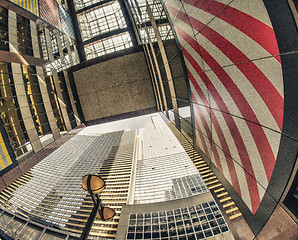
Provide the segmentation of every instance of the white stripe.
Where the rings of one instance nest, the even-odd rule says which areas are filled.
[[[179,9],[182,7],[182,3],[180,1],[174,0],[164,0],[164,2],[167,8],[167,6],[169,6],[174,8]],[[170,16],[173,22],[175,20],[175,16],[174,16],[170,14]]]
[[[211,153],[211,149],[209,141],[201,134],[203,133],[200,133],[197,129],[196,131],[196,142],[197,146],[199,146],[202,151],[208,156],[209,153]],[[208,151],[209,152],[205,152],[204,144],[205,144]],[[201,141],[201,137],[199,136],[202,136],[204,143],[203,145],[203,142]]]
[[[222,150],[221,150],[224,147],[222,147],[219,139],[215,129],[214,130],[214,126],[212,124],[213,129],[212,132],[212,136],[213,142],[214,142],[222,148],[220,149],[219,149],[216,145],[216,149],[219,159],[219,160],[222,166],[223,172],[223,174],[225,177],[229,182],[232,186],[232,182],[230,174],[229,169],[226,158]],[[216,161],[213,152],[211,160],[216,166]]]
[[[223,166],[224,174],[225,176],[229,176],[230,178],[229,171],[225,169],[224,168],[224,167],[228,168],[226,162],[224,155],[223,158],[220,157],[221,162]],[[217,134],[215,130],[212,130],[213,141],[217,144],[223,148],[223,146],[221,146],[221,144],[218,138]],[[195,76],[198,76],[193,68],[186,58],[186,64],[188,67],[189,72],[195,77]],[[198,84],[202,89],[206,88],[205,84],[201,81],[203,80],[198,79],[197,82]],[[193,49],[188,45],[189,46],[185,46],[185,49],[190,50],[188,51],[191,55],[194,54],[198,54],[194,51],[192,51]],[[212,103],[212,107],[214,108],[218,108],[213,99],[211,95],[210,96],[210,102]],[[233,143],[234,141],[230,135],[230,138]],[[206,94],[204,94],[206,97],[208,100],[208,95]],[[227,127],[226,129],[229,133],[229,129]],[[195,58],[197,57],[192,56]],[[232,184],[231,180],[230,183]],[[199,77],[195,78],[197,79]],[[206,91],[207,93],[207,88]],[[194,92],[196,91],[195,89]]]
[[[218,79],[214,72],[209,71],[207,72],[206,72],[208,76],[211,81],[215,86],[220,95],[223,99],[230,112],[231,112],[238,116],[242,116],[239,110],[231,97],[227,92],[224,87]],[[280,135],[272,137],[272,131],[267,130],[263,128],[265,134],[268,140],[272,150],[274,151],[274,155],[276,158],[277,154],[280,140]],[[267,123],[271,118],[273,122],[273,117],[269,111],[266,113],[260,111],[259,116],[263,117],[263,123],[265,122],[267,117]],[[217,108],[214,101],[211,100],[211,106]],[[260,100],[255,103],[256,104],[260,104],[264,102],[260,101]],[[241,92],[245,94],[246,92],[244,88]],[[255,147],[253,151],[257,150],[256,145],[253,147]],[[258,153],[258,159],[261,159],[260,155]],[[250,133],[251,139],[251,141],[254,141],[251,135]],[[185,47],[188,51],[188,47],[185,46]],[[189,69],[191,73],[192,72],[190,67]],[[190,51],[192,49],[189,45]],[[261,183],[264,184],[264,182]],[[247,124],[246,127],[247,129]]]
[[[199,126],[199,130],[207,137],[208,137],[207,131],[205,131],[210,129],[207,129],[206,130],[204,123],[203,125],[203,120],[201,120],[201,116],[202,117],[206,120],[207,124],[207,126],[208,128],[212,127],[210,125],[210,121],[211,123],[209,116],[203,112],[206,112],[206,110],[204,111],[203,107],[200,106],[196,104],[195,106],[194,104],[194,112],[196,116],[197,121]],[[199,108],[202,112],[203,113],[199,114],[199,111],[196,109]],[[202,114],[203,116],[200,115]],[[207,116],[207,120],[206,118]]]
[[[194,69],[190,62],[185,58],[184,57],[186,65],[188,69],[188,70],[199,86],[203,95],[205,96],[206,100],[208,105],[201,100],[201,98],[198,98],[202,101],[198,101],[198,103],[208,107],[210,106],[209,103],[208,90],[204,82],[205,82],[205,79],[201,79],[201,78]]]
[[[217,85],[216,89],[224,89],[224,93],[220,93],[221,97],[226,96],[224,97],[228,96],[229,100],[233,103],[233,109],[239,113],[237,115],[241,116],[239,110],[232,99],[228,92],[222,87],[224,86],[219,86]],[[247,89],[246,87],[244,88],[243,82],[240,82],[244,80],[242,80],[238,82],[238,86],[240,84],[243,88],[241,92],[243,93],[246,99],[252,98],[253,101],[255,99],[251,96],[245,96]],[[230,72],[231,75],[235,74],[235,76],[236,77],[230,78],[234,80],[239,80],[236,78],[239,78],[239,74],[241,74],[243,78],[247,81],[247,80],[240,71],[241,70],[235,69],[238,71],[236,75],[235,72]],[[213,50],[207,49],[206,50],[210,53],[215,53],[212,55],[216,55],[216,60],[220,62],[218,59],[218,55],[219,49],[218,49],[212,44],[213,45],[213,49],[217,49],[217,50],[216,54]],[[260,112],[256,115],[259,117],[258,115],[262,116],[266,115],[266,119],[264,118],[265,119],[259,122],[268,122],[268,115],[263,113],[265,112],[263,110],[262,113]],[[248,128],[246,124],[245,125],[246,131],[249,131],[245,134],[246,136],[248,132],[248,134],[251,139],[253,143],[253,145],[255,145],[255,143]],[[273,120],[273,118],[270,112],[267,108],[267,107],[263,102],[262,100],[257,93],[254,93],[253,96],[257,95],[261,101],[263,105],[265,105],[265,106],[271,117]],[[192,53],[190,52],[192,48],[190,46],[186,47],[187,49],[194,58],[194,59],[198,59],[198,57],[194,57],[193,52],[196,52],[192,49]],[[261,198],[262,198],[264,191],[260,186],[258,186]],[[188,25],[180,21],[179,23],[179,27],[180,27],[184,30],[183,26],[181,25]],[[279,70],[275,71],[281,75],[281,68],[279,63],[278,65],[278,69]],[[223,60],[226,64],[227,60],[226,56],[221,53],[223,52],[219,52],[223,55]],[[260,104],[260,100],[257,100],[257,105],[251,104],[251,106],[257,106]],[[207,39],[205,39],[208,46],[209,48],[211,44]],[[250,146],[249,148],[252,149],[256,150],[256,146]],[[274,141],[275,143],[274,145],[278,146],[279,140],[278,141]],[[247,187],[247,191],[248,195],[246,195],[245,199],[247,199],[249,195],[248,189]],[[214,73],[212,73],[215,77],[215,78],[211,77],[211,79],[217,79],[217,78]],[[275,59],[270,59],[272,63],[273,62],[276,63]],[[185,42],[181,40],[182,45],[185,45]],[[263,186],[266,185],[266,182],[262,182]],[[262,164],[260,157],[261,156],[258,156],[259,160]],[[250,152],[249,154],[250,158],[252,156]],[[227,103],[226,99],[224,99],[224,102]],[[228,108],[230,108],[230,104],[228,104]],[[231,61],[230,64],[234,64]],[[260,173],[256,173],[256,177],[258,174]],[[248,201],[244,201],[246,202],[250,202],[250,200]],[[235,27],[229,26],[233,28]],[[246,38],[249,38],[246,36],[245,34]],[[279,80],[281,79],[283,78],[279,78]],[[219,81],[213,81],[217,82],[215,84]],[[243,128],[239,128],[237,129],[241,129]],[[237,154],[238,156],[238,152],[237,150]],[[257,153],[259,155],[258,150]],[[198,55],[197,53],[194,54]],[[255,169],[254,165],[253,168]],[[218,84],[221,85],[221,83]],[[257,179],[259,179],[258,176]],[[201,40],[201,35],[200,38]],[[254,43],[256,46],[255,42]],[[262,106],[261,109],[263,108]],[[236,167],[239,168],[241,167]],[[244,177],[244,172],[243,175]],[[242,185],[244,184],[239,184]]]
[[[221,130],[222,129],[225,139],[226,140],[231,153],[231,156],[237,160],[240,165],[239,167],[235,168],[237,172],[238,179],[240,186],[241,192],[244,198],[249,199],[245,202],[250,202],[250,200],[249,192],[245,176],[243,170],[240,166],[242,166],[241,160],[233,138],[230,133],[230,131],[226,124],[225,120],[220,116],[221,117],[217,117]],[[222,156],[220,156],[220,160],[222,164],[225,177],[230,180],[230,175],[228,171],[223,168],[227,168],[225,156],[222,153]],[[212,133],[214,141],[215,142],[220,146],[221,146],[219,139],[215,130],[212,130]],[[260,174],[263,178],[264,176],[265,184],[269,185],[268,184],[265,172],[261,161],[261,166],[260,170],[263,169],[263,172]],[[218,108],[217,104],[215,102],[212,97],[211,95],[210,97],[210,101],[212,104],[213,102],[212,107]],[[218,80],[214,82],[219,81],[215,74],[213,72],[209,72],[207,73],[211,73],[215,76],[210,77],[211,80],[215,79]],[[255,145],[255,149],[253,149],[253,153],[257,154],[258,156],[259,161],[260,159],[259,152],[254,150],[257,150]],[[196,71],[191,67],[189,67],[189,71],[193,74],[193,71]],[[255,143],[253,139],[251,141],[254,145]],[[189,46],[190,52],[192,48]],[[230,103],[234,103],[232,99]],[[185,47],[188,51],[188,47],[185,46]],[[256,176],[259,174],[255,172]],[[190,66],[190,63],[186,64]],[[248,153],[250,157],[250,152],[248,152]],[[233,183],[229,180],[231,184]],[[259,189],[259,191],[261,190],[263,189]],[[249,206],[251,207],[251,203]],[[238,110],[237,106],[236,109]],[[253,137],[250,135],[251,138]]]
[[[280,130],[276,122],[268,108],[260,96],[255,90],[244,75],[240,71],[237,67],[232,66],[223,69],[230,77],[237,86],[252,109],[258,120],[261,125],[269,127],[273,129]],[[240,112],[235,102],[230,94],[219,80],[213,71],[207,71],[206,74],[215,87],[225,103],[230,113],[234,114],[247,119],[246,115],[245,118]],[[275,154],[277,154],[277,150],[279,145],[280,144],[276,142],[276,138],[270,138],[270,131],[266,131],[263,129],[266,136],[272,149],[274,149]],[[208,52],[213,55],[213,57],[222,55],[215,46],[214,48]],[[212,108],[214,104],[211,101]]]
[[[260,124],[271,128],[279,131],[279,128],[272,114],[265,103],[251,83],[249,81],[236,66],[230,66],[222,69],[227,73],[243,95],[245,99],[251,107],[258,120]],[[230,94],[219,80],[214,81],[214,85],[225,103],[228,103],[227,106],[230,112],[231,113],[236,115],[247,119],[247,116],[242,116],[235,102]],[[200,37],[200,43],[204,42],[202,47],[217,61],[219,65],[222,65],[224,61],[225,63],[230,60],[214,45],[202,36]],[[207,71],[206,74],[210,76],[210,80],[215,77],[214,71]],[[203,65],[206,65],[207,63],[203,61]],[[252,120],[251,118],[247,120]],[[208,44],[204,43],[208,42]]]
[[[207,107],[199,105],[200,104],[196,104],[196,106],[200,108],[205,120],[206,120],[207,123],[210,131],[211,131],[211,126],[209,124],[211,123],[210,118],[210,112],[207,111],[207,109],[209,109],[207,105]],[[201,99],[198,94],[197,91],[191,82],[190,81],[191,90],[195,98],[196,102],[200,103],[200,99]],[[207,134],[206,135],[207,137]]]
[[[260,155],[255,142],[247,125],[246,121],[243,120],[238,118],[234,118],[235,122],[244,142],[253,169],[255,176],[256,180],[265,188],[267,188],[268,184],[268,182],[264,166]],[[262,187],[258,184],[258,188],[260,195],[263,191]],[[232,156],[236,154],[231,152]],[[262,199],[263,195],[259,197]]]
[[[249,1],[234,1],[228,6],[238,9],[238,10],[247,14],[254,18],[255,18],[272,28],[271,20],[270,19],[264,4],[262,0],[251,0]]]
[[[241,194],[243,198],[243,199],[248,198],[250,199],[250,197],[247,180],[246,181],[245,175],[237,148],[233,137],[223,116],[224,113],[221,113],[214,111],[217,120],[221,130],[222,130],[225,139],[227,143],[228,148],[232,157],[238,163],[234,163],[237,178],[239,182]],[[215,130],[212,131],[213,137],[217,134]],[[223,161],[221,158],[221,162]],[[214,137],[212,138],[215,139]],[[237,164],[237,169],[236,167]]]
[[[207,25],[209,27],[222,36],[231,43],[245,55],[251,60],[263,58],[272,56],[260,45],[252,39],[242,32],[228,23],[218,18],[217,18]],[[265,75],[271,82],[280,94],[283,97],[283,81],[281,81],[281,65],[274,57],[267,59],[268,63],[265,67],[262,62],[255,62],[256,66],[261,68],[262,71]],[[197,19],[205,24],[209,23],[204,19],[214,15],[212,15],[195,7],[196,11],[195,15],[192,10],[189,15]],[[230,61],[224,61],[220,66],[224,66],[230,64],[234,64]],[[186,11],[193,8],[191,5],[185,4]],[[280,72],[277,76],[275,75],[278,69]],[[208,43],[213,44],[208,40],[204,40]],[[200,41],[201,37],[201,33],[199,39]],[[201,46],[205,47],[206,44]],[[196,33],[198,31],[194,30]],[[277,69],[273,71],[273,69]]]
[[[245,144],[255,175],[257,180],[260,181],[263,186],[267,187],[268,183],[265,171],[262,160],[256,145],[246,121],[235,117],[233,117],[234,120]],[[206,72],[206,73],[212,83],[215,87],[222,98],[227,107],[231,113],[236,113],[237,116],[242,116],[234,101],[219,80],[216,75],[211,71]],[[230,130],[227,128],[223,128],[221,122],[226,123],[223,119],[219,121],[221,119],[217,117],[222,129],[226,140],[228,144],[231,154],[231,156],[241,164],[241,160],[233,138],[230,134]],[[214,100],[212,95],[210,95],[210,100],[212,108],[218,108],[218,106]],[[241,127],[237,126],[241,123]],[[273,116],[270,113],[269,116]],[[248,123],[249,124],[253,123]]]
[[[241,194],[248,204],[248,208],[252,209],[251,205],[249,192],[243,168],[236,164],[234,164],[236,172],[240,187]],[[224,175],[230,183],[232,186],[232,183],[225,156],[224,155],[220,150],[218,153],[220,161],[222,165]],[[215,129],[212,130],[213,141],[223,148],[224,147],[222,147]],[[229,134],[230,143],[234,143],[234,139],[232,137],[230,134],[228,127],[226,125],[224,120],[223,119],[223,123],[225,126],[224,132],[228,133],[224,135],[226,139],[226,135]],[[234,152],[236,152],[238,158],[240,158],[237,150],[235,144],[232,147]],[[216,162],[214,156],[212,156],[211,160],[216,166]],[[192,85],[191,83],[191,88],[192,92],[196,92],[196,91]],[[196,71],[191,67],[189,67],[189,70],[192,74],[192,71]],[[196,82],[201,83],[201,84],[198,85],[202,85],[202,83],[203,82],[198,81]],[[190,63],[186,60],[188,64],[186,65],[190,65]],[[220,126],[221,124],[220,120],[218,121]],[[197,114],[194,116],[198,118]],[[230,150],[231,146],[229,146]],[[237,169],[236,167],[235,165],[237,165]],[[222,125],[221,127],[223,130]],[[235,156],[235,153],[234,155],[231,156]],[[209,97],[212,98],[212,96]],[[240,163],[241,165],[241,160]]]
[[[236,163],[234,165],[236,170],[239,183],[241,191],[241,196],[242,200],[246,203],[247,207],[252,211],[252,207],[251,198],[250,196],[248,187],[246,178],[245,173],[242,167]]]

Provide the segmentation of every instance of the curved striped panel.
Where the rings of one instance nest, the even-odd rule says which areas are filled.
[[[61,30],[61,24],[60,20],[58,7],[58,3],[53,0],[39,0],[39,5],[40,17],[48,23],[57,28],[60,30]]]
[[[284,102],[282,72],[278,47],[273,29],[265,7],[261,1],[253,0],[248,2],[236,0],[226,6],[229,1],[203,0],[199,1],[193,0],[170,0],[165,2],[180,43],[186,64],[191,88],[197,132],[197,144],[221,171],[243,200],[251,211],[255,214],[265,193],[274,169],[280,139],[280,135],[275,132],[281,132],[283,121],[283,106]]]
[[[39,16],[39,1],[37,0],[10,0],[8,1],[12,2],[20,7],[23,7],[21,8],[25,9],[31,13],[37,16]]]
[[[62,6],[58,5],[60,18],[62,30],[65,33],[70,37],[75,40],[76,39],[75,34],[74,28],[73,25],[71,18],[71,16],[69,14]]]

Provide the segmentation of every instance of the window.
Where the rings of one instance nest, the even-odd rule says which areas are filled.
[[[76,127],[76,123],[72,107],[68,92],[63,72],[60,72],[58,75],[60,86],[62,93],[64,102],[66,105],[66,107],[69,118],[72,128]]]
[[[116,1],[111,4],[98,7],[84,13],[78,16],[78,19],[81,31],[82,37],[84,41],[92,38],[101,34],[112,31],[117,29],[121,29],[127,26],[119,3]]]
[[[45,32],[44,28],[40,27],[38,30],[39,42],[40,49],[40,53],[43,58],[43,59],[48,60],[49,58],[48,54],[48,50],[46,40]]]
[[[56,34],[57,36],[56,32],[52,31],[50,31],[50,35],[51,41],[52,51],[54,55],[54,59],[58,59],[60,56],[58,46],[57,38]]]
[[[87,58],[87,59],[91,59],[100,56],[114,52],[132,47],[131,37],[130,37],[129,33],[123,33],[125,34],[121,34],[113,36],[91,44],[86,46],[85,45],[85,50]]]
[[[137,23],[141,24],[146,22],[150,22],[149,17],[146,10],[146,3],[147,1],[152,11],[153,16],[155,20],[164,19],[166,19],[166,16],[162,6],[160,0],[147,0],[149,1],[143,0],[129,0],[129,5],[130,3],[132,13]]]
[[[32,148],[31,147],[25,127],[23,121],[18,102],[16,95],[14,83],[10,63],[0,62],[0,104],[1,118],[8,137],[9,142],[14,151],[14,152],[17,157],[29,152]]]
[[[129,217],[129,222],[127,234],[127,239],[155,239],[172,237],[170,239],[186,239],[203,239],[227,232],[229,229],[226,222],[221,213],[218,207],[214,201],[211,201],[193,206],[160,212],[138,213],[140,214],[131,213]]]
[[[53,76],[47,76],[46,75],[45,80],[47,86],[47,90],[50,98],[51,105],[53,110],[53,115],[54,113],[55,120],[60,131],[66,131],[66,129],[60,106],[57,95],[56,90],[54,85]]]
[[[28,55],[33,56],[33,54],[32,43],[31,38],[30,21],[24,17],[17,15],[17,30],[18,44],[18,48],[20,53]]]
[[[75,6],[76,10],[80,10],[81,9],[89,6],[93,4],[100,3],[98,2],[102,2],[105,0],[75,0]]]
[[[2,7],[0,7],[0,50],[9,51],[8,36],[8,10]]]
[[[51,131],[48,120],[47,115],[45,110],[41,93],[39,85],[38,77],[36,73],[36,68],[33,66],[26,65],[22,65],[22,70],[24,83],[27,97],[30,109],[36,129],[39,135],[42,136],[46,135],[51,133]]]
[[[158,28],[161,38],[163,41],[171,39],[174,39],[174,37],[173,33],[169,24],[162,24],[164,25],[159,25]],[[155,34],[152,27],[147,27],[147,28],[151,42],[155,42],[157,41],[155,35]],[[140,34],[141,34],[141,38],[144,43],[148,42],[148,37],[146,33],[145,29],[141,29]]]

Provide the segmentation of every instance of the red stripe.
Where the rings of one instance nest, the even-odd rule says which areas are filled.
[[[210,112],[210,108],[208,106],[209,104],[202,90],[195,79],[188,70],[188,74],[189,78],[193,85],[196,91],[200,97],[204,105],[208,107],[204,107],[206,108],[208,112]],[[217,157],[215,156],[216,165],[219,170],[223,173],[223,171],[221,163],[219,157]],[[194,100],[195,100],[195,96],[193,94],[193,101],[197,107],[197,108],[200,107]],[[208,130],[210,129],[207,123]],[[210,137],[209,139],[212,139],[211,136]],[[183,47],[182,50],[183,51],[184,51]],[[210,134],[211,135],[211,131]]]
[[[226,157],[231,155],[227,142],[225,138],[222,130],[212,110],[211,109],[212,119],[212,124],[214,124],[215,129],[221,145],[222,149],[224,149],[226,160],[231,178],[232,182],[232,184],[235,189],[239,194],[241,197],[241,192],[240,187],[235,168],[234,164],[230,157]],[[199,75],[203,74],[206,80],[208,86],[208,88],[210,83],[213,86],[209,79],[205,74],[197,63],[192,56],[188,53],[186,49],[185,49],[181,46],[184,55],[191,64],[193,66],[197,65],[196,67],[197,71],[198,69]],[[189,74],[189,78],[199,95],[202,91],[200,87],[193,77]],[[202,93],[200,96],[204,104],[208,102],[206,98]]]
[[[207,137],[203,136],[202,130],[199,125],[197,121],[197,119],[195,119],[196,123],[196,125],[195,125],[200,138],[204,149],[204,152],[210,159],[210,155],[209,150],[205,141],[205,138]],[[201,117],[201,115],[199,112],[198,114],[199,116],[202,121]],[[199,144],[196,145],[200,146]]]
[[[51,0],[44,0],[40,2],[40,17],[52,25],[61,30],[61,26],[59,14],[57,3]]]
[[[248,126],[253,137],[257,147],[263,163],[268,181],[270,180],[275,164],[275,157],[273,153],[269,142],[264,132],[264,130],[259,124],[260,124],[253,110],[243,95],[234,82],[230,77],[220,66],[216,61],[203,47],[199,45],[201,55],[210,68],[215,69],[214,72],[220,80],[230,94],[234,101],[244,118],[252,120],[255,124],[246,121],[247,126]],[[187,42],[196,50],[198,43],[181,29],[177,26],[175,26],[178,35],[182,34]],[[220,109],[226,112],[227,110],[225,105],[218,105]],[[202,72],[202,69],[196,69],[196,71]]]
[[[272,28],[255,18],[237,9],[215,1],[213,0],[199,0],[201,1],[193,0],[181,0],[184,2],[198,8],[211,14],[225,21],[236,28],[241,31],[256,42],[272,55],[279,55],[279,50],[274,31]],[[281,63],[280,57],[276,56],[275,58]],[[266,13],[265,9],[263,13]]]
[[[203,101],[207,101],[202,99],[206,98],[205,97],[201,91],[201,90],[198,85],[196,81],[191,74],[189,74],[189,78],[190,80],[193,84],[196,90],[200,97]],[[203,122],[204,120],[204,125],[206,132],[208,138],[210,139],[212,138],[210,128],[206,120],[205,119],[205,115],[202,111],[202,113],[204,117]],[[193,102],[194,102],[196,106],[199,106],[196,108],[200,108],[200,106],[196,101],[195,96],[193,96],[194,98],[193,97]],[[210,109],[207,107],[204,108],[206,109],[208,113],[208,117],[210,117]]]
[[[268,173],[269,180],[272,173],[273,167],[274,169],[275,160],[274,156],[267,138],[261,126],[253,124],[249,124],[249,122],[247,122],[249,128],[253,136],[257,146],[259,147],[259,151],[263,160],[264,167],[265,165],[265,171],[267,166],[272,166],[267,169]],[[244,117],[246,113],[254,114],[252,110],[242,94],[232,80],[226,73],[223,69],[218,69],[214,71],[228,91],[229,91],[235,102],[243,115]],[[219,67],[214,59],[200,46],[200,49],[204,56],[208,57],[208,61],[204,60],[209,63],[211,67]],[[216,89],[215,89],[212,84],[209,89],[211,93],[216,92],[214,93],[218,94],[215,100],[219,97],[222,102],[220,105],[218,102],[218,105],[223,112],[228,112],[228,110],[223,102]],[[189,36],[189,38],[185,39],[193,48],[196,42]],[[196,66],[197,71],[202,75],[202,69],[198,69]],[[255,122],[259,123],[258,121],[255,115]],[[176,26],[178,33],[183,30],[178,30],[178,27]],[[208,88],[210,83],[211,84],[209,78],[208,81]],[[271,159],[271,161],[267,162],[268,159]]]
[[[202,135],[203,134],[196,129],[196,137],[198,134],[201,140],[202,144],[205,144],[205,147],[207,147]],[[200,144],[197,136],[196,139],[196,145],[199,146],[200,146]],[[210,156],[208,151],[204,152],[209,159],[210,159]],[[195,121],[196,127],[198,124],[196,118]]]
[[[195,29],[198,30],[204,27],[204,31],[200,32],[204,36],[209,40],[231,60],[235,65],[246,77],[254,87],[267,106],[275,120],[281,131],[282,128],[283,116],[283,102],[284,102],[282,97],[273,85],[254,63],[230,42],[213,30],[196,19],[188,15],[183,12],[179,11],[179,18],[187,24],[190,22]],[[176,12],[179,10],[169,7],[169,12]],[[247,62],[244,64],[235,64],[240,62]],[[254,119],[246,118],[249,120],[254,121]],[[217,66],[221,67],[218,63]]]
[[[221,150],[224,154],[226,161],[228,165],[228,169],[230,174],[230,178],[233,179],[237,179],[237,181],[238,181],[238,177],[236,171],[231,172],[229,167],[229,163],[232,163],[234,165],[233,161],[234,161],[228,154],[221,149],[219,149],[220,152]],[[213,142],[212,145],[212,152],[215,158],[218,158],[219,160],[220,161],[217,149],[217,147]],[[233,185],[234,188],[240,197],[242,198],[242,195],[239,182],[238,182],[238,186],[235,186]],[[212,114],[214,114],[213,112]],[[237,162],[236,164],[238,164]]]
[[[197,111],[201,121],[202,122],[207,135],[207,137],[210,141],[211,137],[211,133],[207,122],[205,118],[205,116],[201,109],[200,110],[200,106],[197,103],[194,95],[191,96],[194,98],[192,98]],[[205,139],[202,139],[201,137],[202,142],[204,146],[204,148],[207,152],[210,157],[210,155],[209,150],[206,144],[205,143]],[[199,131],[203,133],[203,132],[199,125],[197,125]],[[205,135],[204,137],[206,138]]]
[[[246,171],[245,172],[246,177],[249,190],[252,201],[253,202],[252,209],[254,214],[257,209],[260,202],[260,198],[257,186],[256,181],[248,181],[250,178],[250,173],[255,180],[255,177],[251,162],[245,146],[245,144],[239,131],[231,115],[229,114],[222,113],[232,135],[242,163],[242,165]],[[229,113],[227,108],[221,97],[209,79],[208,79],[207,85],[209,90],[217,104],[223,112]],[[198,43],[194,41],[189,35],[189,39],[185,40],[191,42],[192,47],[196,47],[192,45]],[[181,31],[183,30],[176,26],[174,26],[179,36]],[[192,63],[197,64],[195,60],[191,58],[187,60]],[[218,69],[221,73],[225,73],[223,69]],[[185,37],[188,34],[184,33],[183,33]],[[224,149],[224,151],[228,151],[228,149]],[[190,56],[185,56],[186,58]],[[228,78],[229,80],[229,76],[227,74]]]
[[[225,175],[222,167],[219,155],[216,147],[214,143],[212,142],[211,150],[213,154],[214,158],[215,159],[217,168],[218,168],[218,163],[219,163],[221,167],[220,171],[221,171],[223,175]],[[238,192],[239,196],[241,196],[241,192]],[[228,171],[230,172],[230,170],[228,167]],[[231,172],[230,175],[231,177]]]

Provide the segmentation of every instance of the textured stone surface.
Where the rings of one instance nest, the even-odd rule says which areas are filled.
[[[156,107],[154,93],[145,60],[143,52],[135,53],[119,57],[102,62],[77,71],[73,73],[74,78],[84,116],[86,121],[94,120],[102,118]]]
[[[258,240],[262,240],[273,239],[275,240],[280,239],[297,239],[298,233],[298,229],[296,224],[293,220],[285,211],[280,205],[278,205],[270,218],[261,232],[257,237]]]

